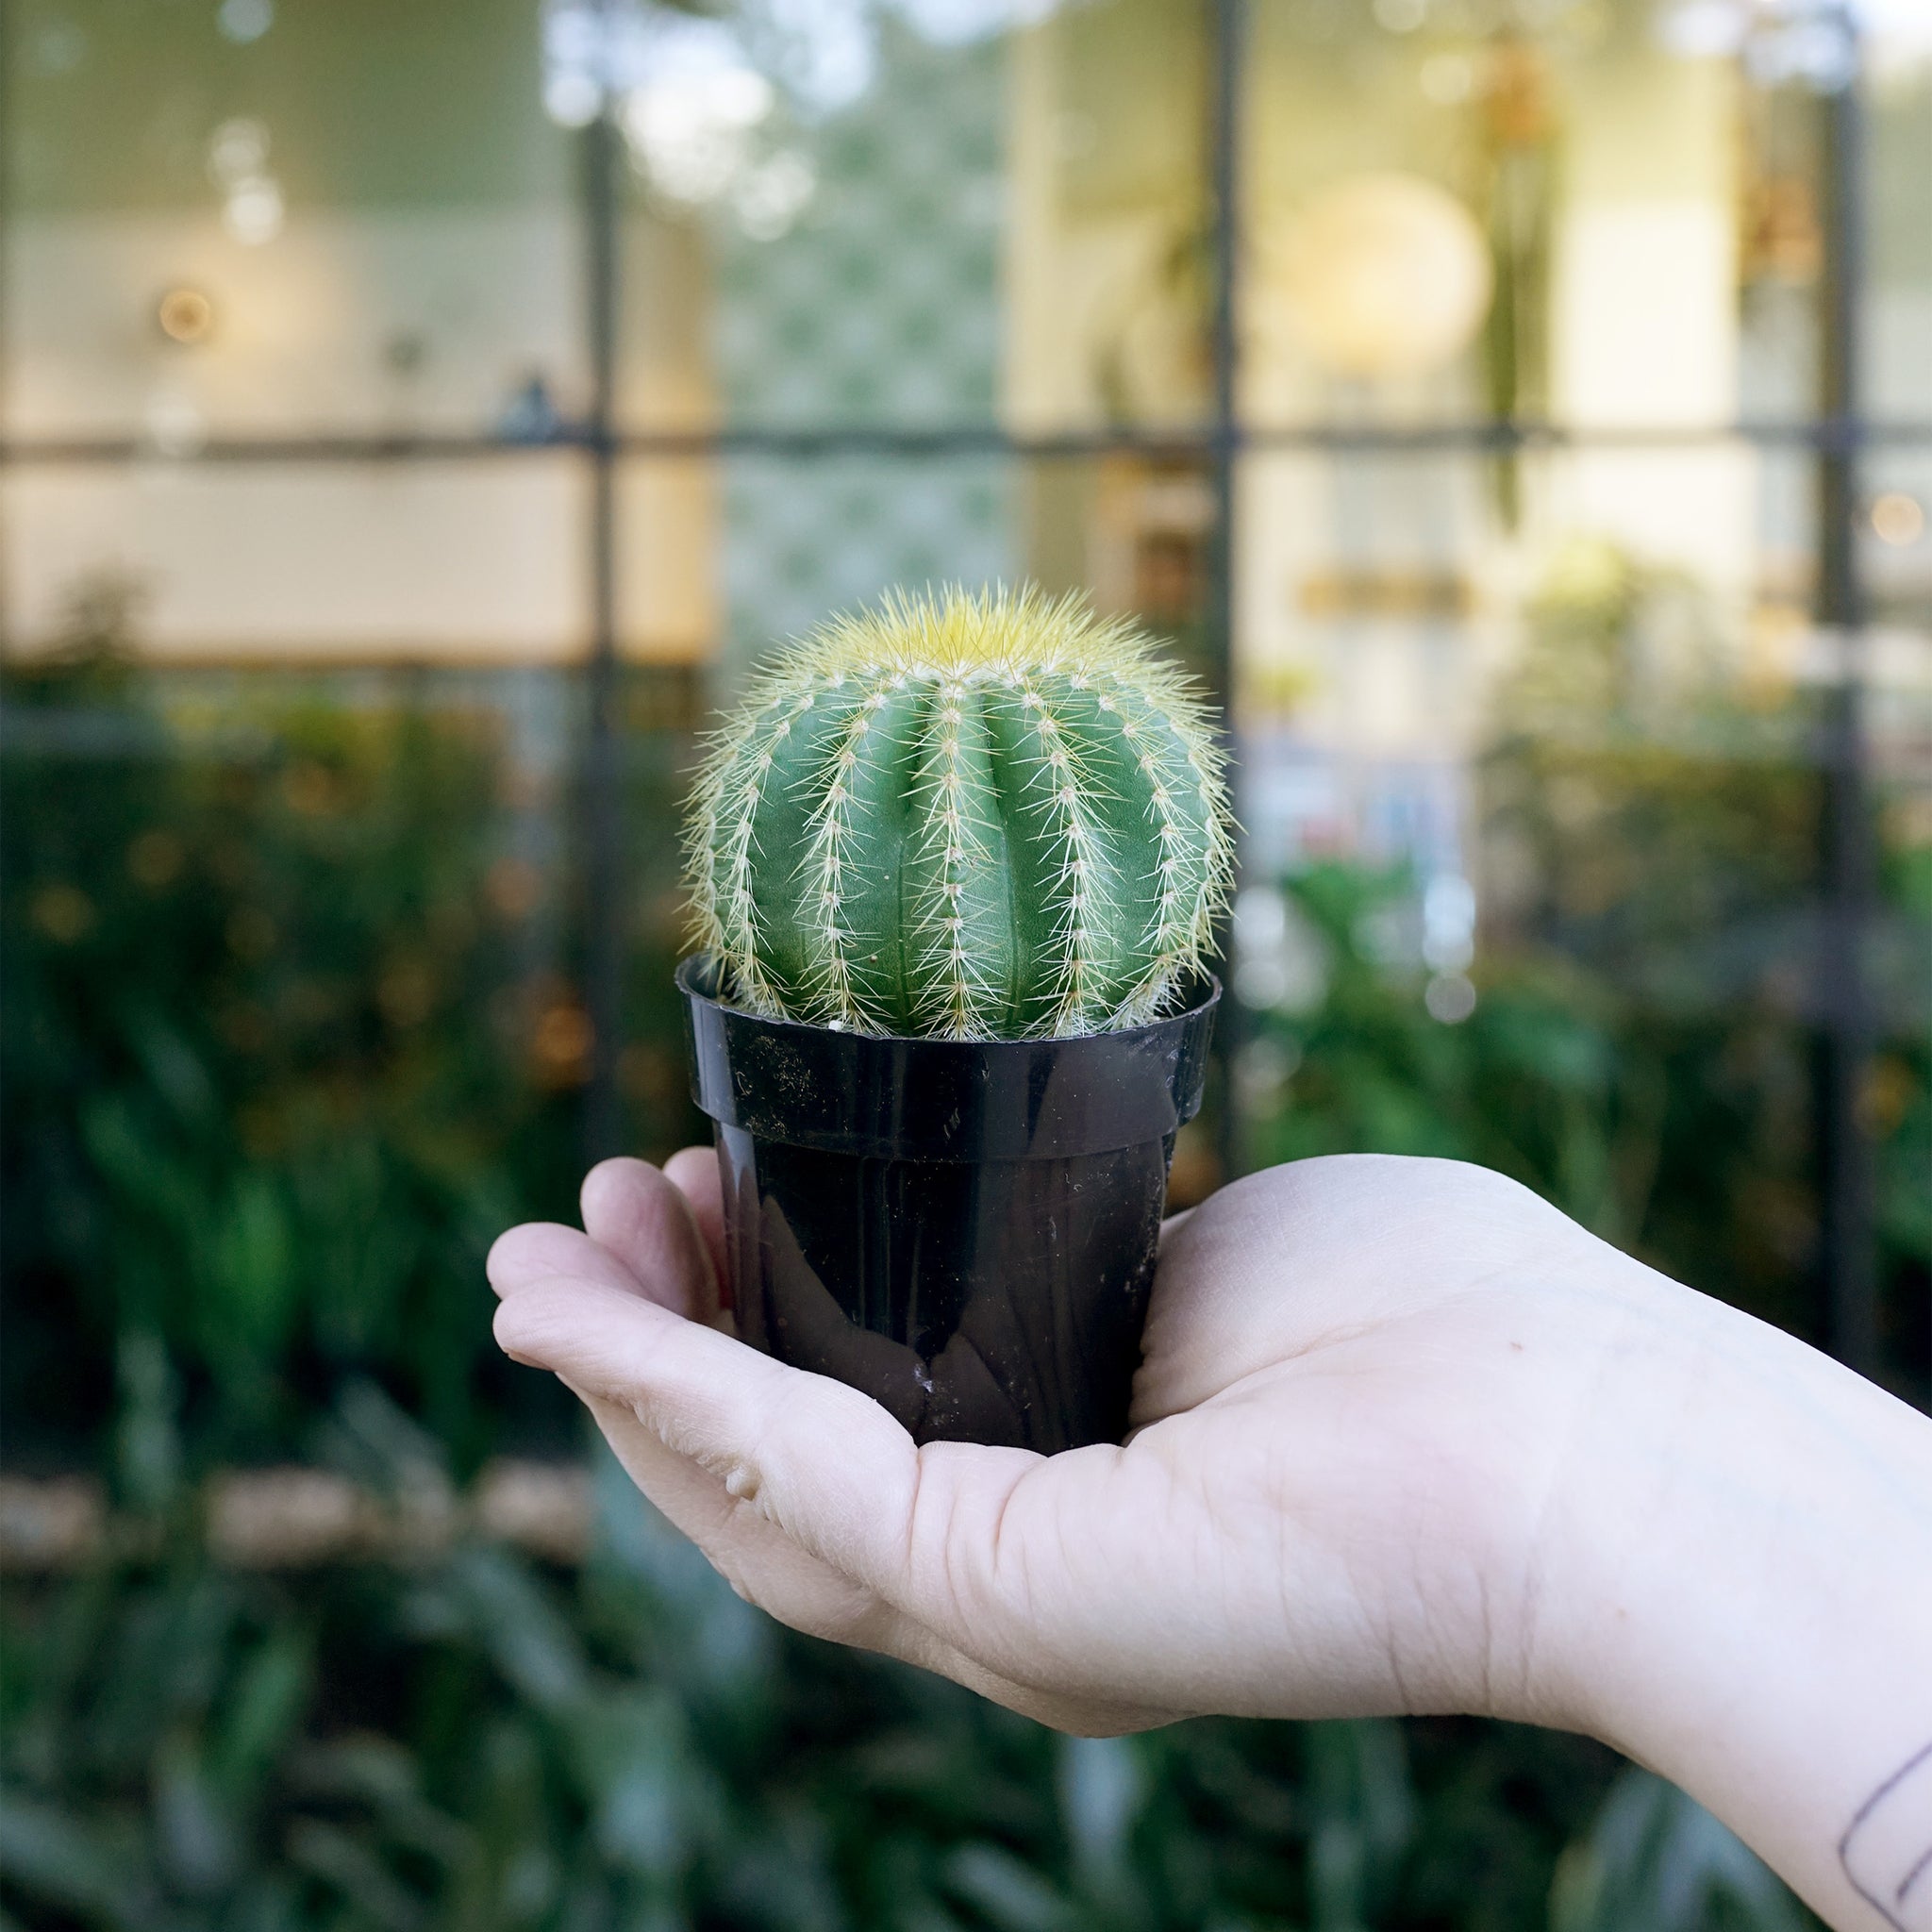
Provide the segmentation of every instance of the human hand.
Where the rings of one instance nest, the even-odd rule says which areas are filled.
[[[660,1174],[639,1161],[606,1162],[585,1183],[584,1230],[528,1226],[504,1237],[491,1258],[501,1341],[515,1357],[554,1368],[582,1395],[637,1483],[747,1597],[795,1627],[940,1669],[1003,1703],[1070,1729],[1120,1731],[1207,1710],[1284,1715],[1464,1709],[1574,1723],[1541,1635],[1540,1524],[1600,1417],[1603,1366],[1644,1324],[1655,1281],[1511,1181],[1458,1163],[1360,1158],[1307,1162],[1240,1182],[1167,1228],[1127,1444],[1058,1456],[911,1440],[865,1395],[748,1351],[714,1329],[722,1242],[714,1158],[691,1149]]]
[[[1673,1776],[1740,1831],[1834,1924],[1928,1927],[1927,1900],[1892,1896],[1878,1874],[1932,1868],[1932,1423],[1797,1342],[1634,1263],[1502,1176],[1451,1162],[1356,1156],[1303,1162],[1241,1180],[1166,1227],[1127,1443],[1058,1455],[912,1440],[870,1398],[739,1345],[717,1308],[724,1251],[716,1164],[708,1150],[686,1150],[660,1173],[637,1161],[607,1161],[584,1184],[584,1230],[532,1224],[505,1235],[490,1256],[500,1341],[515,1358],[555,1370],[582,1396],[637,1484],[747,1598],[800,1630],[902,1657],[1063,1729],[1118,1732],[1205,1711],[1286,1716],[1468,1710],[1592,1732]]]

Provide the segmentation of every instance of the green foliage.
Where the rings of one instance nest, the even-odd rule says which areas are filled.
[[[691,890],[701,946],[725,965],[733,996],[756,1010],[867,1031],[974,1039],[1076,1034],[1141,1024],[1165,1010],[1210,947],[1230,865],[1231,839],[1219,759],[1202,707],[1184,678],[1132,629],[1037,595],[950,593],[941,600],[889,599],[878,611],[837,620],[773,662],[713,744],[695,793],[690,840]]]
[[[1320,1003],[1305,1012],[1267,1015],[1248,1054],[1257,1091],[1249,1145],[1257,1163],[1341,1151],[1398,1152],[1474,1160],[1522,1179],[1593,1230],[1715,1292],[1802,1326],[1807,1319],[1813,1207],[1804,1034],[1763,1011],[1660,1015],[1555,950],[1501,957],[1479,971],[1476,1008],[1461,1024],[1441,1024],[1424,1008],[1421,975],[1392,974],[1380,956],[1388,930],[1412,898],[1406,876],[1324,866],[1290,882],[1297,943],[1319,952],[1327,985]]]
[[[1406,874],[1323,865],[1287,883],[1293,944],[1314,958],[1324,991],[1308,1008],[1261,1015],[1242,1060],[1249,1157],[1258,1165],[1330,1152],[1376,1151],[1471,1159],[1521,1179],[1596,1232],[1698,1287],[1806,1335],[1821,1317],[1814,1276],[1818,1204],[1810,1032],[1769,996],[1697,1004],[1656,997],[1634,971],[1612,977],[1552,943],[1500,949],[1477,968],[1477,1005],[1459,1025],[1429,1017],[1421,973],[1391,972],[1385,957],[1414,898]],[[1911,1328],[1932,1265],[1923,1177],[1932,1141],[1932,1058],[1924,1036],[1899,1030],[1885,1041],[1877,1064],[1878,1213],[1886,1329],[1900,1387],[1923,1381],[1925,1339]]]
[[[1681,1792],[1652,1774],[1633,1768],[1621,1774],[1588,1839],[1570,1848],[1559,1861],[1551,1901],[1550,1932],[1619,1932],[1636,1925],[1665,1932],[1710,1926],[1721,1932],[1797,1932],[1810,1921],[1765,1867],[1730,1834]]]
[[[1808,705],[1796,698],[1743,706],[1713,676],[1708,618],[1690,587],[1600,546],[1575,545],[1532,608],[1528,649],[1501,700],[1503,726],[1476,769],[1484,922],[1474,1012],[1458,1025],[1437,1023],[1425,1008],[1414,882],[1399,872],[1321,864],[1284,883],[1298,977],[1316,996],[1262,1019],[1246,1060],[1250,1157],[1257,1163],[1349,1149],[1439,1155],[1477,1161],[1518,1177],[1600,1234],[1700,1288],[1813,1339],[1820,1331],[1816,969],[1824,794]],[[1876,1145],[1883,1326],[1895,1384],[1924,1393],[1932,1341],[1924,1325],[1932,1274],[1932,1061],[1923,961],[1932,954],[1932,897],[1922,813],[1884,800],[1881,899],[1870,960],[1880,1035],[1867,1108]]]
[[[1060,1739],[923,1673],[792,1638],[741,1602],[600,1457],[597,1556],[572,1576],[469,1542],[406,1568],[340,1569],[313,1576],[216,1572],[184,1534],[164,1557],[0,1597],[0,1901],[25,1924],[167,1932],[232,1927],[558,1932],[600,1926],[774,1928],[774,1932],[1182,1932],[1182,1928],[1541,1927],[1557,1861],[1565,1874],[1563,1932],[1690,1932],[1715,1920],[1607,1913],[1598,1901],[1667,1897],[1687,1857],[1722,1868],[1751,1911],[1724,1925],[1786,1932],[1790,1910],[1736,1840],[1681,1800],[1631,1848],[1618,1813],[1591,1823],[1615,1761],[1580,1740],[1473,1724],[1191,1723],[1131,1740]]]
[[[912,1672],[791,1638],[741,1605],[604,1463],[596,1556],[567,1574],[472,1541],[399,1565],[240,1574],[212,1562],[196,1521],[199,1473],[229,1459],[442,1457],[458,1476],[506,1440],[577,1442],[560,1391],[495,1363],[479,1257],[506,1221],[571,1211],[584,1052],[565,798],[505,733],[529,694],[395,682],[142,680],[100,648],[114,612],[86,614],[87,651],[43,674],[9,673],[0,774],[0,1182],[6,1196],[4,1399],[11,1459],[99,1466],[147,1529],[80,1576],[0,1585],[0,1913],[31,1927],[451,1927],[1274,1928],[1604,1932],[1790,1926],[1790,1904],[1701,1812],[1580,1740],[1476,1723],[1291,1726],[1193,1723],[1131,1740],[1066,1741]],[[1772,729],[1698,718],[1755,750],[1727,763],[1634,722],[1589,734],[1528,702],[1482,775],[1494,870],[1474,1014],[1448,1026],[1424,1009],[1407,880],[1331,865],[1288,882],[1296,936],[1321,965],[1314,1004],[1267,1015],[1242,1068],[1257,1158],[1363,1146],[1460,1155],[1500,1167],[1698,1283],[1801,1327],[1808,1317],[1813,1205],[1805,1015],[1791,998],[1792,907],[1809,891],[1815,780]],[[677,1017],[668,985],[676,890],[661,837],[687,741],[655,725],[631,745],[634,984],[624,1067],[639,1150],[660,1153],[690,1134]],[[1924,1041],[1896,1028],[1880,1069],[1891,1307],[1932,1256],[1921,1174],[1932,1141]],[[1923,849],[1888,850],[1888,905],[1924,917]],[[568,684],[540,693],[568,722]]]
[[[0,1391],[12,1439],[69,1457],[92,1454],[116,1404],[115,1364],[164,1359],[189,1413],[192,1459],[286,1454],[343,1375],[373,1370],[468,1461],[485,1452],[508,1419],[553,1435],[568,1413],[560,1397],[507,1370],[491,1346],[477,1282],[487,1242],[513,1219],[565,1209],[575,1194],[586,1025],[569,985],[569,877],[545,814],[519,803],[500,710],[375,683],[351,691],[264,677],[246,697],[178,677],[161,691],[119,666],[96,645],[53,670],[9,674],[0,790],[0,969],[8,991],[0,1012],[0,1183],[7,1196],[7,1332]],[[641,1142],[661,1153],[685,1136],[682,1074],[673,1045],[641,1058],[649,1108]],[[641,980],[665,976],[673,938],[661,907],[640,894],[656,925],[638,951]],[[667,811],[673,774],[645,775]]]

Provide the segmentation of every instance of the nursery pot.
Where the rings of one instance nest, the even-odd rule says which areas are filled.
[[[757,1016],[721,1001],[713,965],[700,957],[678,967],[691,1029],[693,1098],[715,1125],[734,1305],[741,1337],[788,1363],[846,1381],[881,1403],[918,1441],[962,1440],[1051,1452],[1123,1437],[1149,1295],[1175,1130],[1198,1111],[1219,982],[1204,976],[1183,1013],[1132,1029],[1074,1038],[984,1041],[873,1036]]]

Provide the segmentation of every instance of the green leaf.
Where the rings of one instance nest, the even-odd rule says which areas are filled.
[[[137,1850],[59,1807],[0,1792],[0,1868],[9,1882],[33,1896],[75,1913],[89,1924],[150,1931],[159,1924],[152,1878]]]
[[[1066,1738],[1060,1740],[1058,1776],[1061,1808],[1076,1866],[1091,1882],[1110,1880],[1124,1872],[1127,1837],[1146,1795],[1144,1772],[1133,1745],[1124,1739]]]
[[[200,1899],[215,1896],[226,1890],[238,1874],[242,1851],[231,1806],[208,1774],[197,1738],[178,1730],[163,1742],[155,1762],[152,1790],[152,1824],[158,1859],[175,1888]]]
[[[575,1631],[530,1573],[501,1550],[470,1548],[456,1553],[442,1585],[475,1639],[511,1687],[543,1712],[559,1713],[583,1703],[592,1692],[586,1661]]]
[[[159,1093],[183,1125],[198,1129],[220,1124],[220,1098],[208,1066],[180,1031],[159,1013],[148,1008],[125,1022],[133,1049],[155,1091]]]
[[[250,1655],[229,1697],[212,1753],[210,1771],[230,1802],[242,1802],[257,1792],[269,1765],[286,1748],[297,1730],[310,1690],[313,1673],[313,1643],[308,1629],[299,1624],[277,1624]]]
[[[946,1858],[942,1867],[943,1882],[961,1901],[972,1906],[1004,1932],[1058,1932],[1074,1921],[1070,1902],[1035,1871],[1005,1848],[986,1842],[971,1842],[960,1846]]]
[[[289,1857],[297,1867],[327,1884],[386,1932],[414,1932],[427,1921],[425,1902],[399,1879],[367,1845],[339,1826],[317,1819],[302,1818],[291,1824],[286,1840]]]
[[[1654,1774],[1632,1767],[1616,1783],[1587,1840],[1564,1852],[1551,1893],[1550,1932],[1705,1932],[1716,1911],[1735,1932],[1801,1932],[1808,1920],[1781,1882],[1740,1840],[1683,1792]]]

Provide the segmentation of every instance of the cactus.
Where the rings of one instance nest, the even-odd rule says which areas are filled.
[[[1191,683],[1127,623],[1095,619],[1078,600],[1049,601],[1035,591],[953,592],[935,597],[890,596],[875,609],[840,617],[775,658],[709,748],[695,790],[688,844],[697,942],[722,965],[724,994],[758,1013],[868,1032],[978,1040],[1090,1033],[1142,1024],[1170,1010],[1209,949],[1231,871],[1232,840],[1221,757]]]

